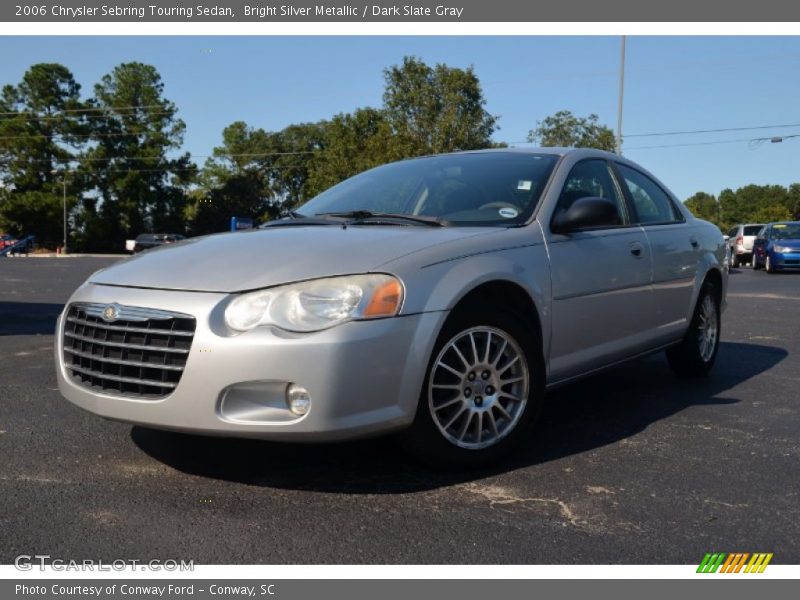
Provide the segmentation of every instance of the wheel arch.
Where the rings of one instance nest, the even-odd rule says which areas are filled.
[[[451,314],[461,311],[475,309],[480,309],[493,303],[497,304],[497,299],[502,298],[501,302],[498,306],[510,308],[516,314],[523,318],[536,337],[539,344],[542,344],[542,323],[539,308],[530,293],[518,283],[508,279],[492,279],[473,286],[471,289],[465,290],[452,307]]]
[[[718,304],[721,304],[723,296],[723,275],[721,269],[714,267],[709,268],[704,277],[701,285],[703,285],[707,282],[712,283],[715,287]]]

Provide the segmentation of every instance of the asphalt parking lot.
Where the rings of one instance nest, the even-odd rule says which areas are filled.
[[[56,390],[52,352],[54,320],[73,289],[110,259],[75,258],[47,259],[0,259],[0,563],[10,563],[19,554],[45,554],[64,559],[192,559],[199,563],[698,563],[706,551],[775,552],[774,563],[800,563],[800,273],[770,275],[745,268],[732,271],[718,362],[710,377],[697,382],[674,378],[662,355],[655,355],[550,393],[541,426],[528,447],[502,466],[489,471],[449,474],[433,472],[403,456],[389,438],[318,447],[186,436],[104,421],[65,402]]]

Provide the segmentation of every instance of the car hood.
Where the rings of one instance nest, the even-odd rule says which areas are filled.
[[[792,238],[793,239],[776,239],[772,241],[775,245],[787,247],[794,249],[800,249],[800,239],[796,239]]]
[[[90,279],[90,283],[146,288],[217,292],[235,292],[263,288],[301,280],[330,276],[369,272],[397,258],[432,247],[455,243],[469,237],[495,235],[507,230],[498,228],[436,228],[421,226],[349,226],[345,228],[337,226],[287,226],[205,236],[155,248],[134,256],[96,273]]]

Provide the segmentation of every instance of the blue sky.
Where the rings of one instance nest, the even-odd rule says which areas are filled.
[[[458,67],[474,66],[483,86],[489,112],[501,116],[496,140],[521,142],[537,121],[563,108],[582,116],[595,112],[603,123],[615,127],[620,38],[611,36],[579,37],[136,37],[0,37],[0,84],[17,83],[28,66],[37,62],[61,62],[70,68],[88,95],[94,83],[118,63],[137,60],[155,65],[164,79],[167,97],[176,103],[187,126],[184,148],[194,155],[207,155],[220,141],[222,128],[238,119],[273,131],[295,122],[318,120],[362,106],[380,106],[383,86],[382,68],[401,62],[404,55],[415,55],[430,63],[441,62]],[[624,121],[623,130],[626,134],[800,123],[800,37],[669,37],[628,37]],[[624,154],[653,171],[682,199],[700,190],[716,194],[722,189],[752,183],[785,185],[800,180],[800,138],[756,146],[743,142],[650,149],[641,146],[700,143],[757,138],[779,134],[800,134],[800,127],[709,134],[625,139]]]

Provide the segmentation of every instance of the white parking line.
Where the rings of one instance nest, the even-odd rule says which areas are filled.
[[[749,298],[768,299],[791,300],[800,300],[800,296],[790,296],[778,294],[766,293],[728,293],[727,297]]]

